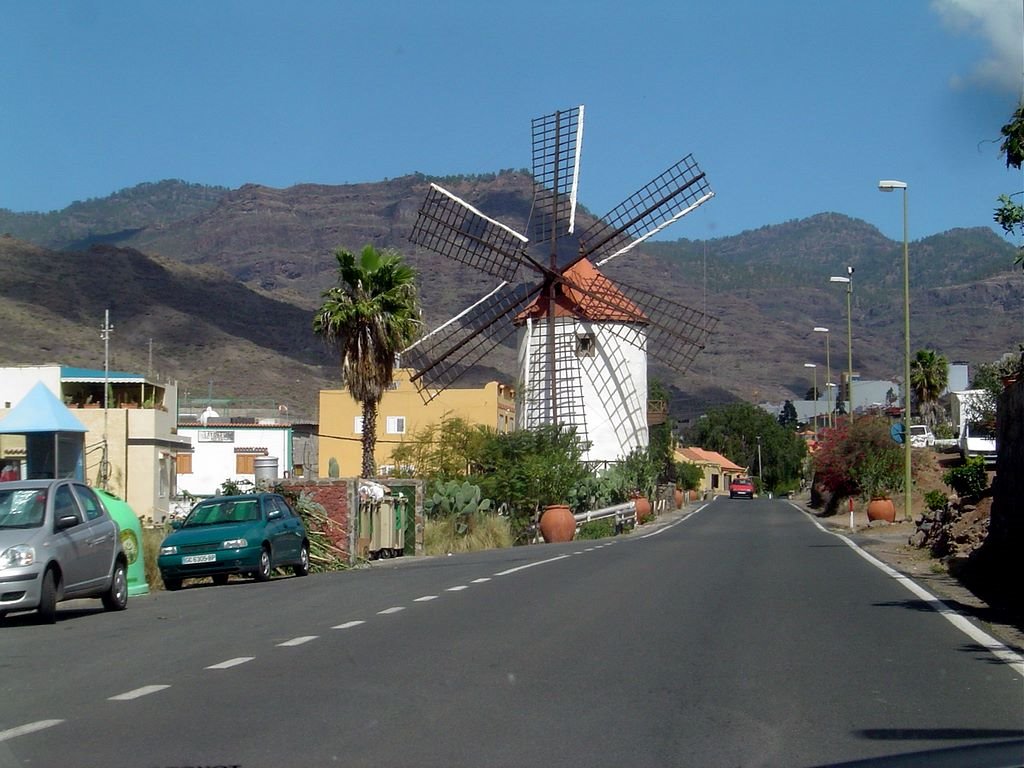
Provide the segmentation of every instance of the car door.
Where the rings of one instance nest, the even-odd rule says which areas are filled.
[[[82,510],[88,546],[86,579],[83,586],[87,589],[101,588],[106,585],[118,545],[119,531],[116,522],[110,517],[105,508],[92,489],[82,483],[73,483],[72,488]]]
[[[269,523],[273,532],[274,563],[297,561],[302,538],[298,519],[281,497],[273,495],[264,496],[265,506],[267,510]]]
[[[53,488],[52,497],[53,555],[61,568],[65,595],[71,595],[81,591],[90,578],[90,543],[91,533],[84,521],[84,514],[78,503],[69,483],[63,483]],[[64,517],[74,517],[76,524],[58,531],[57,523]]]

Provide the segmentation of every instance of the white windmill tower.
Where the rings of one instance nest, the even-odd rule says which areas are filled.
[[[647,443],[647,351],[668,367],[684,373],[710,333],[715,320],[658,294],[607,279],[600,268],[701,205],[715,195],[692,156],[687,156],[639,190],[575,239],[575,219],[584,108],[578,107],[533,119],[533,169],[535,193],[531,227],[534,242],[547,243],[547,256],[533,257],[528,250],[531,241],[433,183],[423,204],[409,239],[416,244],[503,280],[493,291],[404,351],[402,360],[417,370],[412,378],[427,401],[447,387],[518,329],[519,388],[516,423],[524,429],[552,423],[574,428],[588,450],[587,460],[614,460]]]

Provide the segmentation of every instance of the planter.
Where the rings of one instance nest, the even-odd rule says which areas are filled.
[[[892,523],[895,522],[895,505],[891,499],[872,499],[867,506],[867,516],[869,521],[881,520]]]
[[[545,508],[541,516],[539,525],[542,536],[547,543],[573,541],[576,529],[576,521],[569,505],[550,505]]]
[[[651,503],[645,496],[637,496],[632,499],[635,504],[635,509],[637,524],[641,524],[647,521],[651,515]]]
[[[674,500],[676,509],[681,509],[683,505],[684,501],[684,492],[680,489],[674,489]]]

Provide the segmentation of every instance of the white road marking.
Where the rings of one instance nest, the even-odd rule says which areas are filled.
[[[136,699],[150,694],[155,693],[170,687],[169,685],[149,685],[111,697],[107,700],[116,701],[127,701]]]
[[[378,612],[378,615],[385,615],[394,614],[400,612],[404,610],[404,606],[396,606]]]
[[[434,600],[438,598],[438,595],[425,595],[418,598],[414,599],[414,602],[426,602]]]
[[[468,588],[466,585],[457,585],[459,586],[454,586],[446,589],[445,591],[452,592],[462,591]]]
[[[571,555],[562,555],[548,559],[534,562],[502,571],[494,574],[496,576],[502,576],[511,574],[522,570],[568,558]]]
[[[476,579],[475,579],[470,583],[476,584],[483,583],[487,582],[491,580],[490,577],[484,577]]]
[[[0,743],[16,737],[36,732],[64,722],[62,719],[52,719],[50,720],[43,720],[0,731]]]
[[[793,507],[804,513],[813,524],[823,531],[837,537],[864,559],[878,568],[895,580],[945,618],[958,629],[1010,667],[1024,678],[1024,658],[975,625],[945,602],[932,594],[908,577],[873,556],[847,537],[822,525],[799,506],[790,502]]]
[[[221,670],[226,669],[246,663],[253,660],[256,657],[237,657],[212,665],[208,666],[204,669],[213,670]]]
[[[353,620],[332,627],[332,629],[336,629],[341,630],[352,628],[361,625],[366,622],[362,620]]]
[[[278,644],[278,647],[293,647],[302,645],[316,639],[319,636],[300,636]]]

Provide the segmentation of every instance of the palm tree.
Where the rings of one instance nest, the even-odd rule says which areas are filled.
[[[938,408],[937,401],[948,385],[948,361],[945,356],[929,349],[922,349],[917,351],[911,366],[910,386],[918,403],[919,412],[927,425],[933,426]]]
[[[375,473],[374,456],[377,408],[383,394],[392,382],[397,355],[417,338],[421,327],[421,314],[413,270],[394,252],[378,250],[367,244],[358,257],[342,248],[334,253],[338,263],[338,284],[323,293],[324,302],[313,317],[313,330],[340,351],[342,380],[355,400],[362,404],[362,477],[372,477]]]

